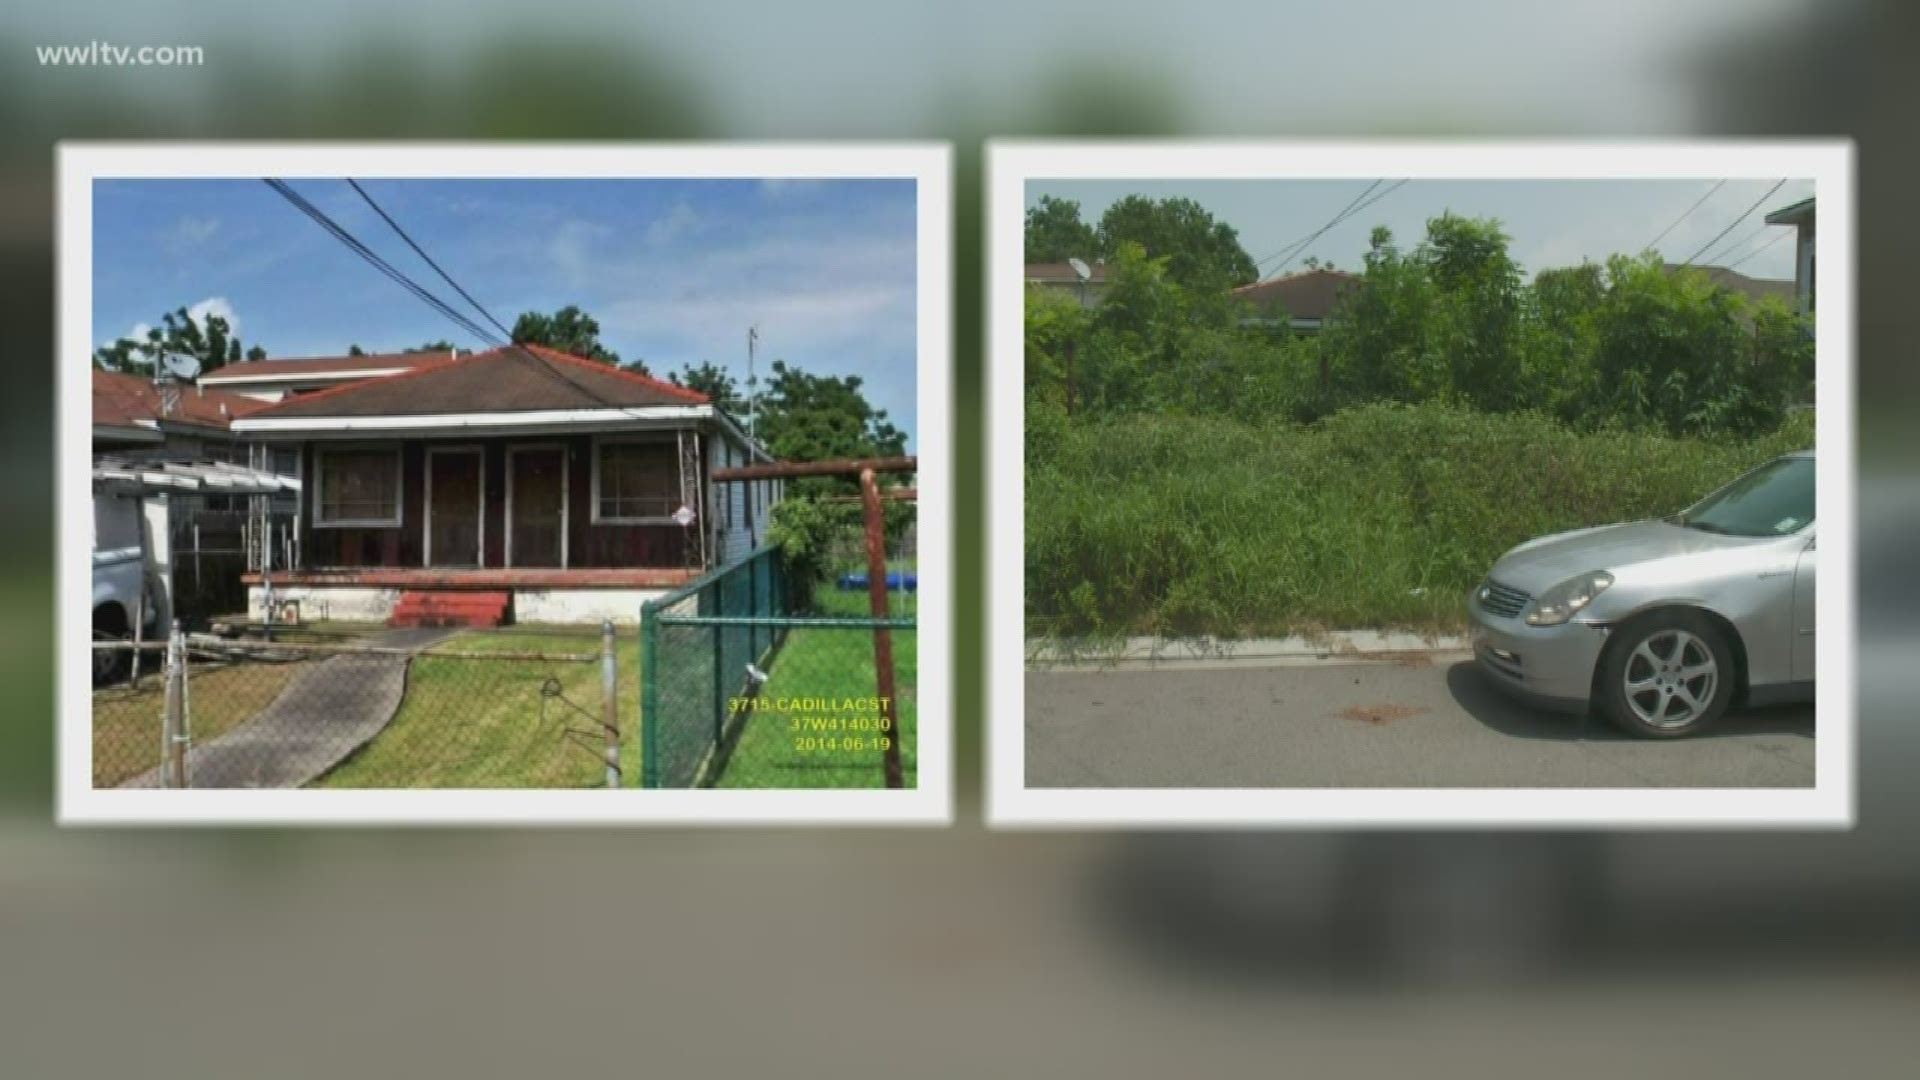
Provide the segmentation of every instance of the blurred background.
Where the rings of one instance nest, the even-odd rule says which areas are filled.
[[[222,1],[70,4],[11,11],[0,25],[0,303],[15,329],[0,395],[0,466],[12,495],[0,542],[0,1074],[36,1078],[137,1068],[143,1076],[525,1075],[566,1070],[1111,1075],[1310,1065],[1373,1073],[1410,1067],[1487,1076],[1610,1073],[1641,1066],[1912,1076],[1920,985],[1920,665],[1920,574],[1907,557],[1920,516],[1915,347],[1898,290],[1915,285],[1911,118],[1920,18],[1910,4],[1798,0],[1355,3],[984,2],[938,9],[869,0],[634,5],[604,2],[281,5]],[[57,831],[51,826],[53,364],[85,362],[53,351],[52,159],[61,138],[556,138],[561,139],[893,137],[952,140],[956,148],[957,712],[961,825],[954,831]],[[980,818],[982,574],[982,336],[981,141],[992,136],[1314,135],[1850,135],[1859,141],[1860,827],[1849,835],[987,834]],[[199,68],[46,67],[35,45],[203,46]]]

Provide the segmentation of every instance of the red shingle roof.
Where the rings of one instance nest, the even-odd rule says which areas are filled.
[[[1233,295],[1250,303],[1263,315],[1276,315],[1283,310],[1289,318],[1324,320],[1332,313],[1341,297],[1364,281],[1360,275],[1337,270],[1315,269],[1242,286],[1233,290]]]
[[[503,348],[418,365],[403,373],[368,378],[321,391],[291,397],[254,412],[261,418],[365,417],[399,415],[430,415],[694,405],[708,403],[704,394],[654,378],[535,345]]]
[[[136,375],[95,370],[93,374],[93,422],[96,426],[129,427],[145,421],[160,420],[226,429],[232,417],[256,411],[265,404],[261,401],[234,393],[186,385],[178,386],[178,403],[170,414],[162,415],[162,396],[150,379]]]
[[[451,354],[446,350],[390,354],[371,354],[352,356],[270,359],[230,364],[203,375],[200,382],[213,383],[253,377],[311,375],[345,375],[359,372],[413,367],[436,361],[449,359]]]

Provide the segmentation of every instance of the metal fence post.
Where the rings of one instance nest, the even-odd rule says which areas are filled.
[[[640,724],[641,784],[647,788],[659,787],[659,758],[657,737],[659,704],[657,679],[655,671],[658,627],[653,603],[646,603],[641,606],[640,651]]]
[[[183,788],[188,787],[185,702],[185,641],[178,620],[172,624],[167,646],[163,724],[163,753],[165,787]]]
[[[606,783],[607,788],[618,788],[620,775],[616,661],[614,624],[610,618],[603,620],[601,659],[602,667],[603,723],[605,739]]]
[[[886,742],[883,757],[885,783],[888,788],[904,788],[904,773],[899,744],[902,733],[899,728],[891,631],[882,625],[874,628],[874,648],[877,689]],[[860,472],[865,523],[865,540],[869,577],[870,610],[876,620],[887,620],[889,601],[884,529],[884,511],[874,471],[870,467]]]

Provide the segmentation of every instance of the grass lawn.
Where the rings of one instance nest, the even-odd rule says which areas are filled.
[[[600,633],[596,628],[528,628],[524,631],[471,632],[458,635],[412,660],[406,696],[397,715],[379,736],[313,785],[320,788],[569,788],[602,786]],[[637,649],[631,632],[617,641],[617,686],[623,786],[631,786],[639,770]],[[435,656],[434,651],[593,654],[594,662],[492,661]],[[558,680],[560,696],[546,697],[541,688],[548,679]],[[580,739],[565,736],[568,729],[585,733]]]
[[[827,718],[835,714],[818,710],[755,711],[745,722],[718,787],[791,788],[864,788],[885,786],[882,753],[873,743],[876,731],[818,731],[795,733],[794,719]],[[768,705],[781,699],[871,697],[877,693],[871,630],[793,629],[775,658],[759,699]],[[917,633],[898,629],[892,633],[901,758],[907,787],[917,786]],[[827,583],[816,592],[816,606],[822,615],[863,616],[869,614],[866,591],[841,592]],[[860,741],[858,747],[846,748],[848,739]],[[898,612],[900,593],[891,608]]]
[[[122,685],[94,690],[92,697],[93,731],[93,787],[112,788],[160,765],[164,680],[160,672],[150,667],[135,690]],[[281,663],[217,664],[189,665],[188,699],[191,711],[191,736],[196,743],[206,743],[250,718],[272,702],[286,684],[312,661]]]
[[[1577,432],[1537,415],[1483,415],[1455,407],[1374,405],[1348,410],[1311,425],[1170,416],[1130,416],[1075,424],[1045,437],[1029,431],[1026,482],[1026,620],[1029,636],[1100,639],[1135,634],[1243,637],[1366,627],[1455,632],[1464,625],[1464,596],[1506,549],[1546,533],[1674,513],[1774,455],[1813,446],[1811,416],[1792,419],[1777,433],[1758,440],[1684,439],[1624,430]]]

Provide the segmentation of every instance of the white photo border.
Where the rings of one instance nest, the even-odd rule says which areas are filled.
[[[951,385],[952,147],[943,142],[672,143],[218,142],[63,142],[57,147],[58,427],[55,484],[58,508],[57,820],[62,824],[165,825],[724,825],[944,825],[952,822],[951,549],[952,442]],[[90,535],[90,379],[94,180],[285,178],[468,179],[906,179],[916,181],[917,439],[920,528],[918,786],[907,790],[366,790],[95,790],[92,785],[88,607],[90,564],[82,539]]]
[[[987,373],[990,609],[988,615],[988,821],[992,827],[1591,828],[1851,828],[1856,818],[1856,765],[1854,516],[1855,484],[1855,153],[1852,141],[1455,141],[1057,142],[996,140],[987,144],[987,283],[990,317]],[[1805,789],[1116,789],[1038,789],[1025,786],[1024,611],[1023,213],[1029,180],[1373,179],[1381,176],[1427,179],[1538,179],[1813,178],[1824,222],[1815,239],[1823,298],[1816,326],[1818,516],[1821,526],[1817,653],[1815,786]]]

